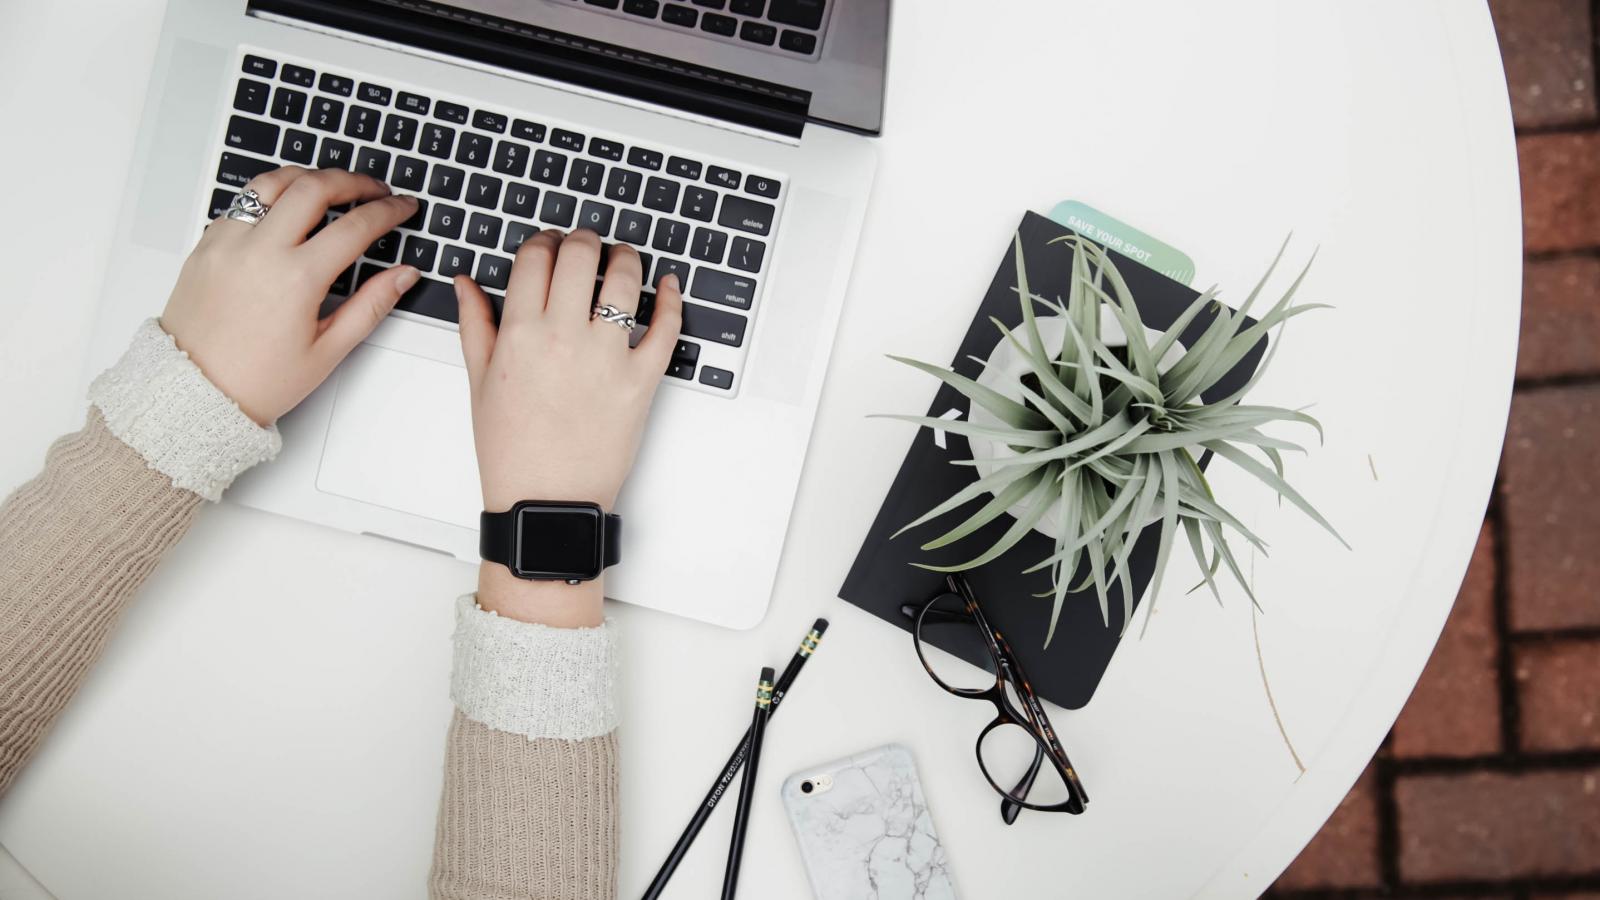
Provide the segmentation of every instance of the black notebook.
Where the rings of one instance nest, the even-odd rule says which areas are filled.
[[[1005,514],[965,539],[931,552],[919,549],[989,499],[987,494],[970,504],[892,539],[891,535],[979,477],[971,466],[950,465],[950,460],[972,458],[966,438],[945,432],[939,447],[932,429],[919,429],[839,594],[843,599],[907,630],[912,622],[901,613],[902,604],[923,602],[943,589],[945,576],[914,567],[911,563],[956,564],[972,558],[995,542],[1015,520]],[[1043,647],[1054,597],[1033,597],[1053,589],[1048,569],[1025,576],[1020,572],[1054,552],[1054,540],[1034,530],[998,559],[965,574],[995,628],[1006,635],[1038,694],[1062,706],[1079,709],[1090,700],[1122,635],[1124,599],[1119,581],[1110,586],[1110,625],[1104,622],[1094,588],[1067,594],[1051,646]],[[990,316],[1013,328],[1022,323],[1012,242],[1007,239],[998,268],[951,365],[958,373],[976,379],[982,366],[969,357],[988,358],[1001,337]],[[1031,292],[1053,300],[1067,296],[1073,248],[1049,240],[1072,233],[1064,226],[1029,211],[1018,227]],[[1146,326],[1159,332],[1168,328],[1199,295],[1193,290],[1112,251]],[[1148,527],[1135,543],[1130,562],[1136,604],[1152,580],[1158,529]],[[1265,338],[1238,365],[1201,396],[1213,401],[1230,395],[1248,382],[1266,350]],[[969,401],[953,389],[928,377],[938,389],[927,415],[967,418]],[[1216,317],[1210,308],[1197,316],[1182,333],[1181,344],[1192,345]],[[941,647],[979,666],[987,663],[981,643],[959,643]],[[1168,582],[1162,588],[1167,595],[1188,587]],[[1184,550],[1185,535],[1175,536],[1174,553]],[[904,650],[909,663],[914,653],[908,636]],[[1137,618],[1128,632],[1137,632]]]

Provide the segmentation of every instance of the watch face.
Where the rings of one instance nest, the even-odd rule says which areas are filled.
[[[603,513],[594,505],[530,504],[518,507],[514,573],[523,578],[586,580],[598,577],[603,568],[602,527]]]

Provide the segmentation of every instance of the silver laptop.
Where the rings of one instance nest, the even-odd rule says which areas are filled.
[[[541,228],[592,228],[608,242],[631,242],[647,262],[646,315],[657,279],[673,271],[687,287],[683,335],[667,373],[635,469],[618,504],[630,536],[623,564],[606,578],[613,598],[739,629],[757,624],[768,604],[874,171],[872,137],[881,127],[889,0],[282,0],[170,0],[88,367],[95,372],[115,359],[139,320],[159,312],[187,251],[240,185],[259,172],[287,163],[362,171],[425,200],[416,217],[378,242],[334,286],[330,304],[380,268],[405,261],[425,273],[422,282],[322,388],[283,422],[285,453],[239,480],[229,498],[244,505],[475,561],[480,498],[450,278],[466,272],[499,296],[521,240]]]

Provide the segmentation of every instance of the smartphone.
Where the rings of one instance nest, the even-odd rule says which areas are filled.
[[[795,773],[783,782],[782,797],[814,895],[820,900],[953,900],[956,895],[945,850],[936,833],[912,755],[904,745],[890,744]]]

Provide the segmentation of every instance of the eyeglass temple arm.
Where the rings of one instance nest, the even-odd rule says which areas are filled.
[[[1043,749],[1036,745],[1034,758],[1028,769],[1010,794],[1016,797],[1026,797],[1031,790],[1042,765],[1044,756]],[[1002,818],[1007,825],[1013,824],[1022,808],[1018,803],[1008,797],[1003,797],[1001,807]]]

